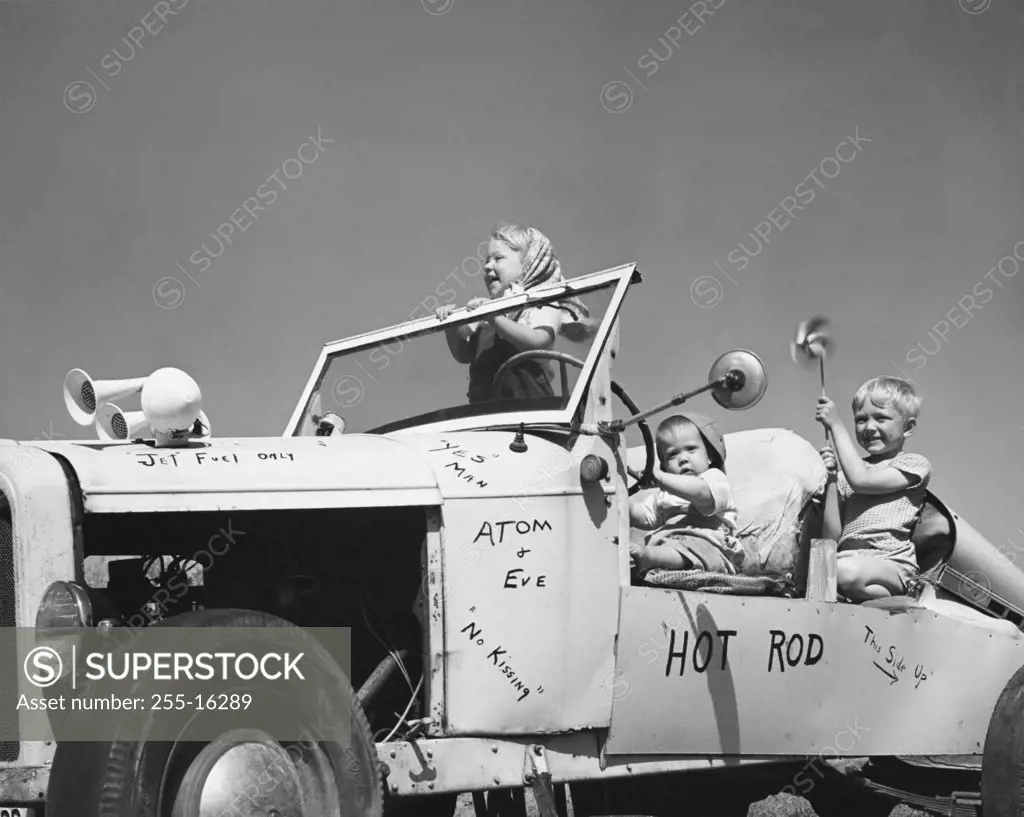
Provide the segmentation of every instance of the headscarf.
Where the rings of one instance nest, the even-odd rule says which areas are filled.
[[[564,282],[560,264],[554,252],[551,241],[541,231],[529,226],[526,230],[527,236],[527,244],[523,258],[523,273],[519,281],[512,283],[506,291],[505,296],[518,295],[528,290],[544,285]],[[592,318],[586,305],[578,297],[569,297],[546,305],[566,311],[569,316],[568,320],[562,320],[560,334],[573,341],[579,342],[591,339],[595,336],[600,323]],[[507,241],[498,230],[494,235],[498,240]]]

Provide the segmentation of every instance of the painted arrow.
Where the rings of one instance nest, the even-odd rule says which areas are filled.
[[[890,672],[886,670],[880,665],[876,662],[874,662],[874,666],[875,666],[885,675],[891,679],[890,686],[898,681],[898,676],[894,672]]]

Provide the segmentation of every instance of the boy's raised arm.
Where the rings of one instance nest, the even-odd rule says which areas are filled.
[[[884,494],[905,489],[916,483],[920,478],[911,478],[905,473],[891,466],[869,470],[858,454],[856,447],[845,428],[841,425],[832,426],[833,438],[840,463],[849,484],[854,492],[864,494]]]

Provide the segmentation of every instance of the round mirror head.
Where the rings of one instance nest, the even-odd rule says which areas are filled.
[[[757,355],[747,350],[735,350],[724,354],[715,361],[709,373],[709,382],[721,381],[724,377],[726,382],[712,390],[712,395],[717,403],[726,409],[739,410],[748,408],[760,401],[767,388],[767,374],[763,363]]]

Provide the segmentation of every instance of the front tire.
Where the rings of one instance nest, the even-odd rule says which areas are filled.
[[[1022,817],[1024,813],[1024,668],[1020,668],[1012,677],[999,697],[991,717],[985,740],[982,762],[982,817]]]
[[[268,733],[237,729],[209,743],[146,741],[144,733],[130,740],[58,743],[51,771],[46,810],[48,817],[218,817],[223,814],[276,813],[288,817],[382,817],[383,795],[375,745],[366,719],[345,674],[322,646],[302,629],[274,615],[249,610],[221,609],[196,611],[169,618],[152,626],[202,628],[292,628],[289,638],[312,658],[310,671],[319,676],[317,684],[337,692],[326,701],[292,701],[304,724],[315,735],[314,723],[350,721],[346,744],[325,741],[316,743],[276,742]],[[224,647],[238,649],[237,642]]]

